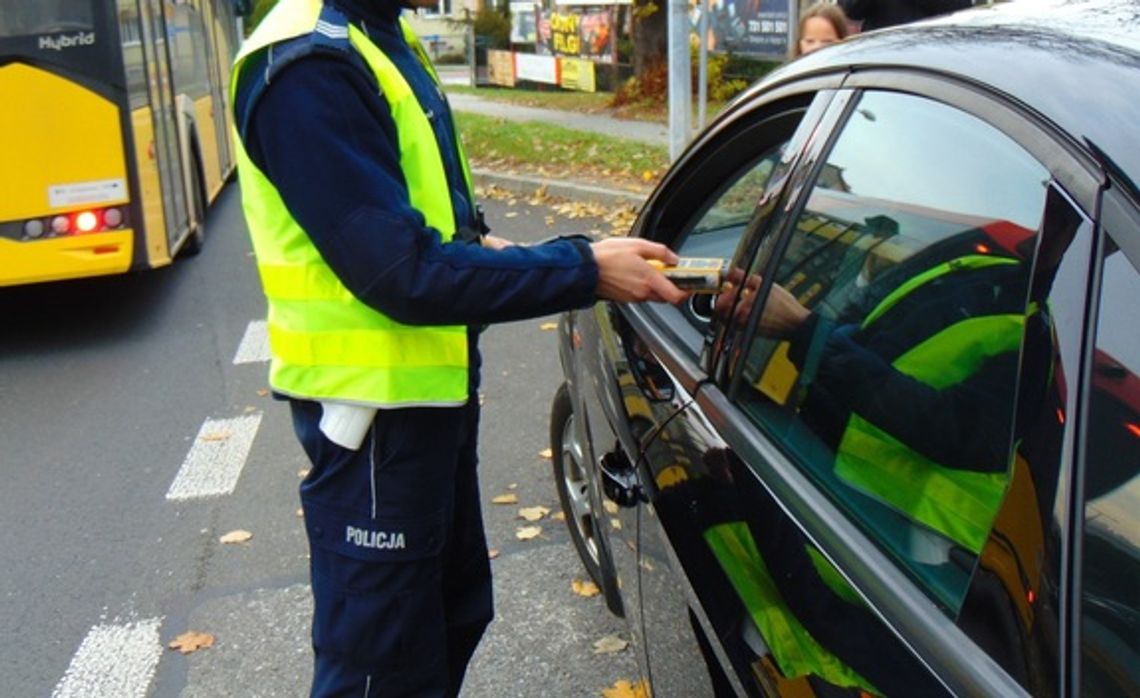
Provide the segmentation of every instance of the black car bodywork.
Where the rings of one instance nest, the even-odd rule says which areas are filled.
[[[645,205],[630,234],[665,242],[686,257],[724,257],[738,274],[719,297],[695,296],[682,306],[600,304],[562,317],[559,345],[566,382],[555,398],[551,430],[559,491],[575,543],[614,612],[625,616],[653,695],[1133,695],[1140,691],[1140,320],[1134,305],[1140,290],[1140,6],[1130,3],[1015,3],[861,36],[795,60],[736,99],[684,152]],[[893,485],[852,443],[869,433],[876,449],[892,443],[900,472],[950,471],[944,484]],[[782,287],[814,318],[788,334],[766,328],[767,313]],[[959,348],[991,335],[966,354],[970,367],[949,379]],[[978,513],[968,523],[961,494],[978,483]],[[916,368],[919,345],[937,360]],[[921,493],[905,502],[894,490]]]

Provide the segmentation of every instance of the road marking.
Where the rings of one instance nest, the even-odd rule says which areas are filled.
[[[228,419],[208,420],[203,424],[185,460],[166,494],[167,500],[181,500],[232,494],[243,468],[262,418],[261,412],[250,415]]]
[[[270,360],[270,354],[266,321],[252,321],[248,324],[233,360],[234,364],[266,362]]]
[[[162,653],[159,633],[160,617],[119,625],[99,625],[92,628],[79,647],[63,677],[52,692],[52,698],[141,698],[146,695]]]

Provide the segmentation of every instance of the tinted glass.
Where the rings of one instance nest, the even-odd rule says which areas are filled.
[[[94,14],[91,2],[78,2],[74,0],[3,0],[0,4],[0,37],[16,36],[86,30],[94,28]]]
[[[1140,693],[1140,329],[1136,322],[1136,302],[1140,295],[1140,277],[1136,260],[1131,260],[1112,243],[1103,262],[1103,274],[1090,393],[1084,487],[1084,526],[1081,620],[1081,685],[1086,695],[1135,695]]]
[[[1008,485],[1013,441],[1013,413],[1023,329],[1035,310],[1028,304],[1029,278],[1038,229],[1044,217],[1048,171],[1019,146],[982,120],[937,102],[897,93],[867,93],[861,97],[824,163],[775,270],[770,292],[758,268],[751,269],[733,315],[746,316],[755,297],[768,293],[757,336],[744,360],[742,403],[750,417],[770,433],[816,482],[951,616],[956,616]]]

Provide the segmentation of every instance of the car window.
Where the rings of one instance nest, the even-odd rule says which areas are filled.
[[[758,296],[767,299],[740,369],[745,388],[734,396],[744,410],[951,618],[957,615],[1009,481],[1020,348],[1027,319],[1039,310],[1028,302],[1030,272],[1050,179],[1047,169],[1007,136],[978,118],[939,102],[901,93],[868,92],[860,96],[822,164],[768,280],[759,266],[748,270],[735,293],[721,295],[722,310],[745,317]]]
[[[1136,260],[1131,260],[1114,244],[1109,244],[1104,260],[1089,400],[1089,422],[1084,480],[1084,526],[1082,560],[1080,648],[1082,692],[1088,695],[1135,695],[1140,692],[1140,552],[1140,330],[1136,323],[1135,300],[1140,297],[1140,277]]]

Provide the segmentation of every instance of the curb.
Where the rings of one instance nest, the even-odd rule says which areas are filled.
[[[506,174],[480,169],[472,169],[472,176],[475,184],[485,186],[492,185],[505,190],[528,195],[544,185],[549,196],[565,199],[581,201],[593,201],[610,205],[630,205],[639,209],[646,199],[648,194],[601,187],[571,180],[557,180],[517,174]]]

